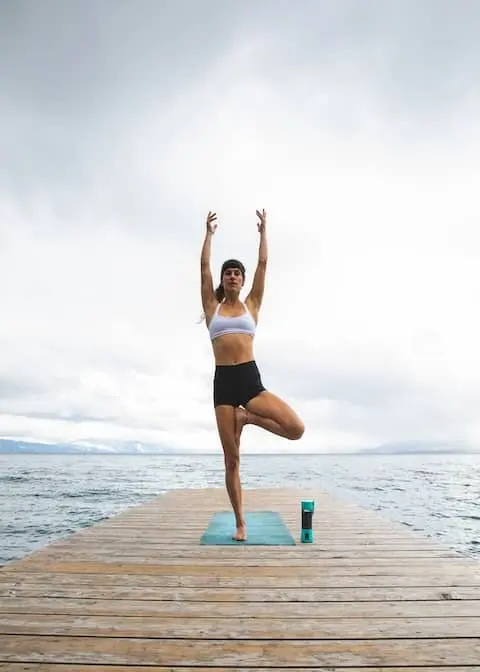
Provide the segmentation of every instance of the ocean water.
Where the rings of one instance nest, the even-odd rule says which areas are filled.
[[[0,455],[0,565],[25,556],[53,540],[61,538],[134,505],[151,499],[171,489],[224,486],[223,459],[221,453],[204,455],[133,456],[115,455]],[[480,558],[480,455],[243,455],[241,465],[243,487],[305,487],[319,489],[378,512],[387,519],[400,522],[439,540],[444,546]]]

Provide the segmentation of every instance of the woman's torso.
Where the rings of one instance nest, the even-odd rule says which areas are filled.
[[[258,316],[251,306],[246,302],[232,308],[223,303],[216,304],[211,314],[206,317],[207,327],[209,329],[216,365],[225,365],[240,364],[254,359],[253,343]]]

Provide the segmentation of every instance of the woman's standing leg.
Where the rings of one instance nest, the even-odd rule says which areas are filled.
[[[225,477],[226,487],[234,513],[236,522],[236,532],[233,538],[238,541],[245,541],[247,537],[246,532],[246,524],[244,516],[242,491],[240,477],[240,458],[239,443],[236,437],[236,415],[234,406],[226,405],[219,405],[215,407],[215,412],[218,430],[224,453],[225,467]]]

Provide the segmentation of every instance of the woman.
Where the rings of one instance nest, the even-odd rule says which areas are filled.
[[[245,282],[245,268],[239,260],[231,259],[224,262],[221,271],[220,284],[214,289],[210,267],[211,241],[217,227],[215,213],[209,211],[206,222],[206,233],[201,252],[201,292],[203,308],[214,352],[215,366],[213,397],[217,426],[224,453],[226,486],[236,520],[236,532],[232,539],[244,542],[247,538],[239,470],[239,452],[241,431],[246,424],[252,424],[294,441],[304,434],[304,424],[287,404],[264,387],[253,355],[253,341],[264,291],[267,257],[266,213],[257,211],[260,238],[258,262],[251,289],[244,302],[240,301],[240,294]]]

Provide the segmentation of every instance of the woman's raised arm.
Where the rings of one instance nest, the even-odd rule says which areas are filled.
[[[264,293],[268,253],[267,245],[266,222],[266,214],[265,209],[261,211],[257,210],[256,213],[259,219],[257,226],[260,236],[257,266],[254,275],[251,289],[246,300],[251,304],[257,312],[260,308]]]
[[[211,248],[211,240],[217,228],[215,221],[217,217],[216,213],[209,211],[206,222],[206,231],[201,253],[201,290],[202,304],[205,315],[209,313],[216,300],[213,284],[213,280],[210,266]]]

